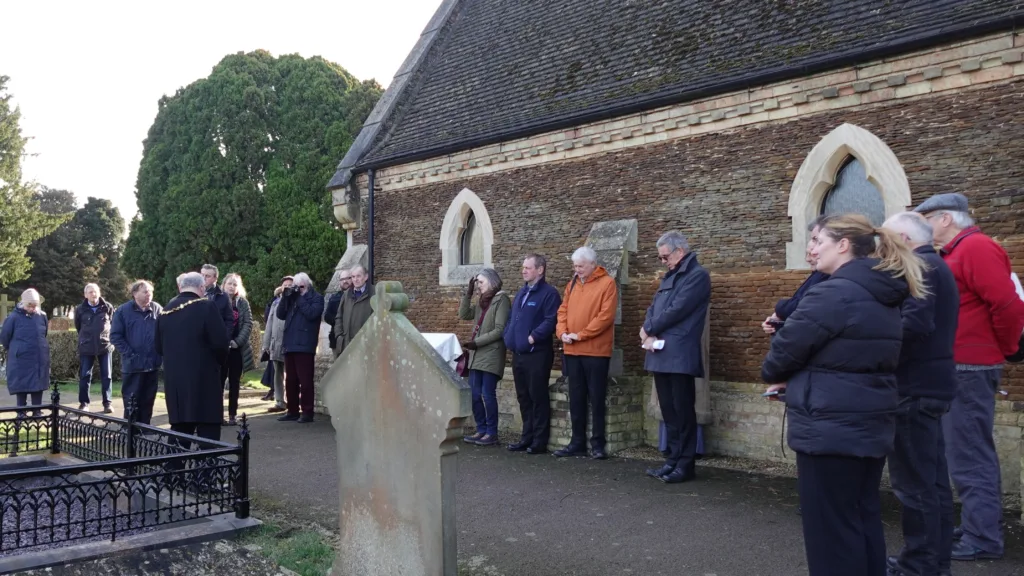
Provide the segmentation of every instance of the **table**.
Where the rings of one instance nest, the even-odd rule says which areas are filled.
[[[462,355],[463,351],[456,335],[452,333],[422,333],[422,335],[428,342],[454,370],[457,365],[457,359]]]

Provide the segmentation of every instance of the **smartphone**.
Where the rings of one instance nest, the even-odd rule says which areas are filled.
[[[763,393],[762,396],[765,397],[778,397],[780,398],[785,396],[785,388],[779,389]]]
[[[767,323],[770,327],[771,326],[777,330],[781,329],[784,325],[784,321],[780,320],[768,320]]]

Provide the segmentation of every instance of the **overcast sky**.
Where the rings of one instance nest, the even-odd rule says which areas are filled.
[[[317,2],[297,0],[271,2],[264,0],[179,0],[174,2],[52,1],[16,0],[0,4],[0,19],[5,23],[0,38],[0,75],[9,76],[8,91],[21,111],[22,134],[31,138],[26,149],[32,155],[23,165],[25,178],[47,186],[74,191],[82,205],[88,196],[112,199],[128,222],[136,214],[135,182],[142,153],[142,143],[156,115],[158,98],[209,74],[213,66],[226,54],[264,49],[275,55],[298,53],[305,57],[319,55],[342,66],[360,80],[374,78],[386,88],[441,0],[338,0]]]

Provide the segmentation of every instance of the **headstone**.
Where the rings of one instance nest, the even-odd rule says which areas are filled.
[[[621,286],[629,283],[628,261],[629,254],[637,251],[638,222],[635,218],[626,220],[606,221],[594,223],[585,244],[596,252],[599,265],[603,266],[615,281],[620,295],[616,312],[615,325],[620,325],[622,304]],[[615,341],[609,372],[610,377],[623,374],[623,355],[621,346]]]
[[[339,466],[340,542],[332,573],[337,576],[361,576],[371,574],[400,574],[408,576],[457,576],[455,504],[456,456],[464,422],[471,412],[469,388],[403,314],[410,303],[399,282],[380,282],[371,303],[375,312],[324,377],[326,401],[336,433]]]

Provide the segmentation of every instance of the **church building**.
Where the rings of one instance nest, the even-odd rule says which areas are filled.
[[[443,0],[330,182],[337,218],[350,232],[350,244],[367,245],[375,279],[400,281],[411,300],[408,316],[421,331],[469,334],[472,323],[459,321],[456,308],[469,278],[483,267],[495,267],[510,292],[518,289],[523,255],[535,251],[549,256],[548,281],[561,290],[572,276],[570,253],[589,241],[619,283],[620,299],[607,425],[610,451],[658,441],[658,423],[647,414],[651,382],[636,335],[662,272],[654,242],[667,230],[681,230],[712,278],[710,333],[710,411],[702,424],[706,452],[781,460],[782,408],[761,399],[760,366],[770,343],[760,326],[779,298],[790,296],[809,272],[804,259],[808,222],[821,214],[861,212],[877,224],[939,192],[964,192],[982,229],[1005,245],[1018,273],[1024,273],[1024,39],[1016,30],[1024,23],[1024,3],[997,0]],[[1024,410],[1024,369],[1008,366],[996,430],[1007,492],[1020,489],[1020,436],[1015,407]],[[567,442],[569,427],[564,382],[553,387],[553,441]],[[519,417],[510,370],[500,385],[501,427],[516,430]]]

